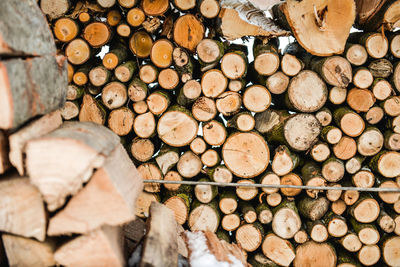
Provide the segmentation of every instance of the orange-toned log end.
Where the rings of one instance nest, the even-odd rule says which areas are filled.
[[[156,0],[158,1],[150,0],[146,0],[142,1],[142,6],[143,10],[147,15],[152,16],[158,16],[162,15],[168,10],[169,6],[169,0]]]
[[[68,83],[72,83],[71,82],[73,78],[74,72],[74,68],[69,62],[67,65],[67,73],[68,73],[67,75]]]
[[[140,32],[135,32],[129,41],[129,47],[130,49],[137,57],[144,58],[148,57],[150,55],[152,46],[153,46],[153,41],[150,35],[143,31],[138,31]]]
[[[110,26],[114,26],[113,27],[118,25],[122,18],[122,16],[120,12],[118,10],[114,9],[115,10],[110,10],[107,14],[107,21]]]
[[[283,4],[282,10],[288,22],[297,41],[311,54],[319,56],[329,56],[335,54],[341,54],[344,50],[346,41],[356,16],[355,8],[355,4],[353,0],[334,1],[335,0],[321,0],[317,1],[311,0],[300,1],[290,0]]]
[[[102,62],[104,66],[105,67],[110,70],[112,70],[117,67],[118,63],[120,63],[118,57],[115,53],[109,52],[111,53],[106,54],[104,57]]]
[[[154,43],[151,50],[151,55],[150,53],[151,60],[154,64],[155,65],[160,68],[165,68],[170,66],[172,62],[172,59],[173,45],[169,40],[165,39],[160,39]]]
[[[173,33],[175,42],[179,45],[193,52],[198,44],[204,37],[205,30],[203,25],[195,16],[191,14],[187,14],[177,19],[174,26],[174,31]]]
[[[55,37],[59,40],[63,42],[68,42],[74,39],[77,35],[79,30],[78,25],[74,20],[64,17],[66,18],[61,18],[56,21],[53,29]]]
[[[130,29],[129,25],[125,24],[122,24],[118,25],[116,30],[119,36],[120,35],[122,37],[129,37],[131,33],[131,27]]]
[[[1,109],[0,116],[0,128],[3,129],[9,129],[13,127],[13,118],[14,120],[13,109],[14,109],[12,96],[10,84],[6,66],[1,63],[0,64],[0,105]]]
[[[82,39],[78,38],[70,42],[67,46],[65,50],[65,54],[67,57],[69,62],[75,65],[79,65],[84,63],[89,59],[90,55],[90,49],[89,45]]]
[[[252,178],[262,173],[267,167],[269,163],[270,155],[268,146],[263,137],[253,132],[237,132],[230,136],[226,141],[222,149],[222,156],[226,166],[237,176],[244,178]]]
[[[127,14],[126,19],[128,24],[134,27],[137,27],[141,25],[145,20],[146,16],[141,8],[134,8],[130,10],[129,10]]]
[[[332,266],[336,266],[337,256],[334,247],[327,243],[317,243],[313,241],[309,241],[303,244],[302,244],[296,248],[296,256],[293,263],[293,267],[308,266],[324,266],[328,267]]]
[[[90,18],[91,18],[90,14],[86,12],[83,12],[79,14],[78,18],[80,22],[84,23],[89,22]]]
[[[107,24],[100,22],[95,22],[88,24],[85,28],[83,34],[84,39],[93,47],[100,47],[105,44],[110,40],[111,36],[111,31],[109,27]]]
[[[373,94],[370,90],[366,89],[353,88],[348,92],[347,97],[347,102],[350,107],[354,110],[358,112],[366,112],[373,106],[375,102],[375,98]]]

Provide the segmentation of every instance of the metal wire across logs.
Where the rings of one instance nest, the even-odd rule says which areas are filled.
[[[294,189],[315,190],[333,190],[350,191],[373,192],[381,192],[400,193],[400,188],[393,188],[381,187],[377,188],[349,187],[340,187],[318,186],[291,185],[280,185],[249,183],[248,184],[244,183],[222,183],[218,182],[198,181],[177,181],[155,180],[143,180],[144,183],[174,184],[190,185],[194,186],[199,185],[209,185],[221,187],[238,187],[261,188],[290,188]]]

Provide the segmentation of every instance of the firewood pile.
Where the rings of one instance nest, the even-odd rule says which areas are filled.
[[[127,256],[124,253],[124,234],[122,225],[135,219],[135,202],[143,187],[142,179],[117,135],[106,127],[90,122],[63,122],[59,109],[64,106],[67,95],[67,61],[65,57],[56,55],[56,47],[45,17],[35,1],[0,1],[0,129],[0,218],[0,266],[101,266],[125,266]]]
[[[0,174],[13,165],[24,179],[8,171],[9,180],[0,181],[0,206],[7,207],[11,200],[19,205],[23,190],[35,196],[37,210],[17,208],[4,212],[18,217],[15,225],[5,220],[0,230],[25,237],[19,242],[32,242],[45,252],[48,246],[28,238],[51,242],[54,236],[80,235],[55,252],[56,264],[76,265],[84,254],[94,259],[106,255],[105,262],[122,264],[123,255],[104,252],[120,230],[117,226],[132,220],[132,201],[136,202],[135,214],[142,219],[149,217],[152,202],[161,202],[173,212],[176,221],[187,230],[213,232],[228,243],[235,243],[247,253],[248,262],[254,266],[400,266],[400,35],[395,30],[400,24],[400,1],[332,0],[243,1],[239,0],[92,0],[40,0],[39,4],[48,21],[53,38],[38,9],[34,15],[15,0],[11,4],[0,3],[0,30],[0,169]],[[148,238],[138,246],[143,246],[142,264],[161,266],[145,257]],[[25,229],[24,221],[33,216],[40,222]],[[142,193],[138,177],[161,182],[145,182]],[[235,187],[217,186],[212,182],[242,184]],[[15,236],[4,234],[3,240],[8,256],[7,239]],[[186,181],[202,182],[194,186],[178,183]],[[43,203],[50,214],[48,226]],[[102,189],[110,193],[98,198]],[[260,188],[248,184],[272,185]],[[168,240],[168,233],[156,235]],[[93,252],[93,243],[100,249]],[[96,127],[94,123],[108,127]]]

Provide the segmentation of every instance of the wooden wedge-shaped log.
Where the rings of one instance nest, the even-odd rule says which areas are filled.
[[[31,239],[7,234],[3,234],[2,239],[8,260],[10,266],[35,267],[52,266],[56,264],[54,258],[55,244],[54,240],[49,239],[43,242],[41,242]]]
[[[58,129],[40,138],[29,141],[26,147],[26,161],[27,171],[33,184],[38,188],[47,204],[48,210],[53,211],[60,207],[64,204],[66,197],[77,193],[84,183],[88,181],[92,175],[93,169],[102,167],[106,159],[120,142],[119,138],[110,130],[106,128],[90,122],[66,122]]]
[[[9,136],[9,143],[10,149],[9,156],[10,162],[18,171],[19,175],[24,175],[24,171],[25,173],[23,158],[25,146],[28,141],[37,138],[50,132],[58,128],[62,123],[62,119],[60,111],[58,110],[54,112],[46,115],[34,121],[25,127],[14,133]]]
[[[175,220],[174,213],[167,207],[159,203],[153,202],[150,207],[150,217],[147,228],[148,232],[145,239],[143,247],[143,252],[140,266],[152,266],[156,267],[173,266],[178,266],[178,261],[177,224]]]
[[[31,237],[35,238],[40,241],[44,241],[46,233],[46,214],[42,198],[39,191],[30,183],[28,178],[24,177],[20,177],[15,173],[7,176],[0,181],[0,231],[2,231],[30,238]]]
[[[49,54],[56,55],[56,49],[53,37],[44,15],[38,6],[35,0],[28,0],[24,1],[14,0],[0,1],[0,17],[2,22],[0,25],[0,55],[24,55],[37,56]]]
[[[87,234],[78,237],[64,244],[56,251],[54,256],[57,264],[67,266],[107,266],[120,267],[125,266],[125,260],[123,256],[123,236],[121,227],[102,226],[103,227]]]
[[[66,58],[62,56],[47,55],[42,57],[36,57],[24,59],[11,59],[0,61],[0,129],[10,129],[18,127],[35,116],[49,113],[62,107],[66,99],[67,89],[67,65]]]
[[[136,200],[143,187],[142,179],[129,157],[123,146],[119,144],[107,159],[102,167],[96,171],[86,186],[75,195],[68,203],[65,208],[50,219],[48,231],[48,235],[63,235],[75,233],[86,233],[95,229],[105,224],[110,225],[121,225],[135,219],[135,211],[134,209]]]

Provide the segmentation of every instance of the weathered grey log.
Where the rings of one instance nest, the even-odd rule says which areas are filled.
[[[0,55],[19,55],[38,56],[51,54],[56,55],[56,49],[53,36],[50,30],[46,20],[42,12],[39,8],[35,0],[26,0],[22,1],[18,0],[8,0],[6,1],[0,1],[0,16],[1,20],[0,27]]]
[[[0,61],[0,129],[9,129],[18,127],[35,116],[49,113],[63,107],[66,99],[67,89],[67,65],[66,58],[62,56],[57,56],[47,55],[47,56],[22,59],[11,59]]]

